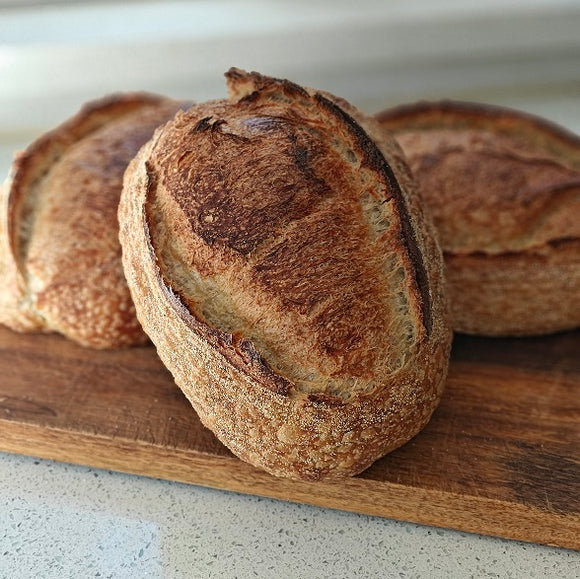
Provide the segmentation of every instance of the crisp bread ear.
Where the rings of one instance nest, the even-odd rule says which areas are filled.
[[[334,132],[344,134],[349,142],[347,146],[347,153],[355,158],[353,151],[357,151],[359,162],[377,172],[395,206],[396,218],[401,219],[402,237],[405,241],[415,293],[414,300],[421,308],[421,325],[425,334],[429,333],[432,322],[430,289],[422,254],[418,247],[415,219],[410,216],[408,194],[417,196],[414,190],[409,192],[402,190],[394,169],[406,180],[408,188],[413,188],[412,179],[400,150],[392,139],[387,139],[375,120],[363,114],[345,100],[326,92],[305,88],[287,80],[268,77],[256,72],[249,73],[233,67],[226,74],[229,95],[233,100],[251,99],[253,104],[270,101],[276,103],[295,100],[293,106],[298,107],[303,106],[306,115],[314,115],[322,110],[326,116],[325,120]],[[381,144],[387,155],[394,162],[392,167],[381,150]],[[417,212],[417,201],[413,210]]]
[[[279,101],[282,99],[295,99],[300,97],[309,98],[308,90],[299,85],[285,79],[279,79],[266,76],[256,72],[249,72],[236,68],[231,68],[225,75],[227,83],[228,96],[233,101],[256,98],[266,99],[270,98]]]

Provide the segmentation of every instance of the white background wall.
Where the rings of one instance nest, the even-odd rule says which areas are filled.
[[[424,98],[450,97],[507,104],[544,115],[580,133],[580,0],[490,0],[486,1],[432,0],[385,1],[261,0],[209,0],[154,2],[135,1],[120,3],[84,0],[75,3],[0,0],[0,171],[5,172],[14,148],[22,147],[37,134],[66,118],[86,100],[119,90],[146,90],[199,100],[222,97],[225,93],[222,73],[233,65],[287,78],[341,95],[371,113],[392,104]]]

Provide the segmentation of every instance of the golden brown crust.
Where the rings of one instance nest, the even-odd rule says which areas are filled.
[[[462,101],[443,100],[439,101],[423,101],[397,106],[378,113],[374,116],[383,125],[388,124],[394,133],[409,128],[426,129],[443,125],[490,130],[496,134],[504,134],[538,149],[551,152],[555,158],[563,158],[573,167],[580,170],[580,161],[575,152],[580,146],[580,137],[563,127],[536,115],[496,105]]]
[[[420,184],[421,195],[432,214],[437,227],[448,270],[450,298],[454,330],[485,335],[522,335],[553,332],[577,327],[580,323],[580,294],[568,289],[580,285],[580,268],[572,253],[564,252],[561,259],[550,259],[552,280],[549,297],[537,255],[552,255],[571,246],[566,242],[580,239],[580,137],[540,118],[501,107],[449,101],[431,103],[425,102],[390,109],[376,115],[382,127],[395,136],[405,152]],[[522,304],[525,296],[528,310],[525,315]],[[478,268],[468,271],[461,268]]]
[[[57,331],[85,346],[104,348],[142,343],[148,340],[138,324],[122,270],[116,214],[124,170],[141,145],[149,139],[158,125],[170,119],[182,105],[164,97],[140,93],[114,95],[88,103],[74,116],[58,127],[42,136],[16,157],[2,195],[2,225],[0,229],[0,268],[6,282],[0,293],[0,321],[18,331]]]
[[[158,349],[158,353],[207,426],[240,457],[277,475],[301,479],[339,478],[360,472],[380,456],[404,443],[424,426],[439,401],[447,369],[450,339],[445,306],[440,254],[431,225],[416,209],[416,198],[408,171],[401,172],[401,153],[392,140],[380,137],[383,154],[336,98],[254,73],[232,70],[228,75],[230,100],[204,103],[176,116],[142,149],[127,171],[119,213],[124,267],[140,321]],[[386,163],[384,154],[395,159],[392,167]],[[379,132],[371,119],[369,132]]]
[[[535,252],[528,252],[524,260],[518,253],[507,253],[490,257],[484,254],[446,255],[446,272],[448,287],[461,289],[454,292],[450,307],[454,324],[464,332],[473,334],[525,336],[544,334],[577,327],[580,319],[580,274],[580,239],[557,242]]]

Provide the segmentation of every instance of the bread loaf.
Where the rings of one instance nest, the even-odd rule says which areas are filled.
[[[441,257],[432,226],[419,207],[412,180],[395,142],[380,134],[380,127],[340,99],[285,81],[232,69],[227,74],[230,98],[196,105],[157,131],[153,139],[143,147],[126,172],[119,214],[124,267],[139,319],[163,361],[206,425],[239,457],[276,475],[306,480],[335,479],[356,474],[388,452],[405,443],[425,426],[440,399],[448,366],[450,332],[445,305]]]
[[[0,195],[0,322],[18,331],[42,331],[59,332],[85,346],[104,348],[144,343],[147,339],[137,321],[122,270],[118,231],[117,210],[124,170],[139,149],[151,136],[158,125],[170,119],[183,104],[165,98],[146,94],[112,95],[85,105],[79,113],[55,129],[42,136],[16,157],[9,177]]]
[[[490,336],[543,334],[580,327],[580,138],[543,119],[517,111],[488,105],[445,101],[405,105],[379,113],[377,117],[384,129],[395,136],[408,158],[412,170],[419,182],[421,194],[433,217],[444,253],[453,326],[456,331]]]

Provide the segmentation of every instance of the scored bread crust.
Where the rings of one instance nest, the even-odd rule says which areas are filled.
[[[433,229],[417,205],[412,181],[394,141],[381,137],[380,149],[347,111],[356,112],[342,100],[285,81],[233,69],[227,74],[230,99],[196,105],[159,130],[127,169],[119,211],[123,264],[140,322],[156,346],[159,355],[207,427],[239,457],[275,475],[305,480],[336,479],[359,473],[383,455],[406,442],[424,427],[440,399],[447,371],[451,337],[444,296],[442,260]],[[381,133],[368,119],[368,133]]]
[[[459,332],[492,336],[545,334],[580,327],[580,137],[537,116],[502,107],[453,101],[409,103],[375,115],[382,127],[398,140],[419,183],[421,196],[434,217],[444,255],[453,328]]]
[[[77,114],[36,140],[24,151],[16,155],[10,174],[0,193],[0,273],[3,283],[0,293],[0,323],[22,332],[59,332],[82,345],[97,348],[109,348],[142,343],[148,341],[137,320],[122,269],[118,233],[117,209],[124,171],[129,162],[158,126],[171,118],[185,104],[144,92],[111,95],[85,104]]]

